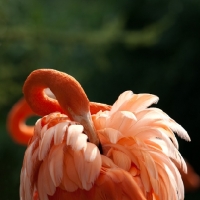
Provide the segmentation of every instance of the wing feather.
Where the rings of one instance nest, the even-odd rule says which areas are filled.
[[[63,162],[64,154],[63,149],[65,145],[64,142],[63,144],[54,146],[52,147],[51,148],[48,158],[48,165],[51,178],[55,186],[58,187],[60,184],[62,179],[63,173]]]

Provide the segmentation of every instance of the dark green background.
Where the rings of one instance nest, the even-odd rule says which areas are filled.
[[[7,114],[12,105],[22,96],[22,84],[31,71],[40,68],[52,68],[66,72],[74,76],[83,86],[90,100],[112,104],[117,98],[119,94],[126,90],[131,90],[136,93],[152,93],[158,95],[160,100],[157,106],[162,109],[185,128],[191,137],[191,143],[180,140],[180,150],[183,156],[192,164],[196,171],[200,173],[199,163],[200,157],[199,132],[200,116],[199,99],[200,31],[200,0],[108,0],[104,1],[92,0],[0,0],[0,117],[0,191],[2,200],[12,200],[19,199],[19,176],[25,147],[15,144],[10,138],[5,128]],[[186,200],[200,200],[200,191],[194,193],[186,194]]]

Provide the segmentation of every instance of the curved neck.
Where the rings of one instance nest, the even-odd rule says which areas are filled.
[[[33,135],[34,129],[34,127],[32,126],[27,126],[26,123],[26,119],[31,116],[35,115],[29,106],[24,98],[23,98],[17,102],[12,108],[8,115],[7,120],[7,127],[8,131],[11,135],[14,140],[18,143],[25,145],[27,145],[28,142]]]
[[[27,101],[31,107],[33,111],[39,115],[43,116],[53,112],[59,112],[67,114],[71,118],[73,119],[73,113],[80,114],[83,112],[89,112],[89,101],[84,91],[79,83],[71,76],[62,72],[50,69],[40,69],[34,71],[30,74],[25,82],[23,89],[24,94]],[[50,88],[57,100],[51,98],[47,96],[44,92],[44,88]]]
[[[28,77],[25,82],[23,89],[24,95],[28,103],[31,107],[34,112],[39,115],[45,115],[49,114],[53,112],[59,112],[67,114],[71,119],[78,122],[84,126],[84,132],[88,135],[89,141],[99,146],[99,139],[92,121],[90,111],[90,103],[84,91],[78,81],[71,76],[62,72],[50,69],[39,69],[32,72]],[[51,98],[46,95],[44,91],[45,88],[50,88],[57,100]]]

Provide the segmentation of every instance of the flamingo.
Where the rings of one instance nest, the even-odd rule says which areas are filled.
[[[27,119],[34,116],[38,116],[38,115],[34,113],[29,105],[26,101],[25,98],[22,98],[13,106],[8,114],[7,121],[7,129],[11,136],[14,141],[19,144],[26,145],[27,145],[29,141],[33,135],[34,131],[34,126],[28,125],[26,123]],[[95,102],[90,102],[90,110],[91,114],[94,114],[100,111],[110,110],[111,106],[109,105],[104,104]],[[55,95],[51,92],[49,88],[44,89],[45,96],[46,95],[51,98],[55,99]]]
[[[34,131],[34,126],[27,125],[26,122],[27,118],[31,117],[35,115],[36,115],[29,106],[24,98],[22,98],[14,105],[9,113],[7,120],[7,127],[8,131],[15,142],[19,143],[17,144],[28,145],[29,141],[33,135]],[[198,174],[196,173],[190,163],[186,161],[187,169],[187,173],[185,173],[182,169],[177,166],[181,175],[184,185],[185,190],[188,191],[194,191],[200,188],[200,178]],[[103,111],[108,110],[110,110],[111,107],[109,105],[92,102],[92,104],[90,101],[90,113],[95,114],[101,110]],[[45,93],[50,97],[55,99],[55,97],[51,91],[47,89],[45,89]]]
[[[32,72],[25,82],[23,89],[26,100],[33,111],[43,117],[36,122],[33,135],[29,142],[24,158],[20,179],[20,199],[60,200],[65,199],[134,199],[177,200],[184,199],[184,189],[182,180],[178,168],[186,172],[186,165],[184,160],[178,150],[178,143],[174,133],[175,132],[183,139],[191,141],[185,129],[177,123],[161,110],[157,108],[149,107],[152,104],[158,102],[158,97],[150,94],[135,94],[130,91],[123,92],[110,109],[100,110],[91,114],[90,109],[90,103],[84,91],[78,82],[72,77],[64,73],[55,70],[41,69]],[[48,86],[54,94],[57,99],[51,99],[42,91]]]

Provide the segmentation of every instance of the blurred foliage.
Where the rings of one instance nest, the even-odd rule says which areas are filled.
[[[182,153],[192,164],[200,174],[198,154],[199,146],[198,142],[199,136],[198,132],[199,128],[199,81],[198,70],[200,62],[199,54],[200,38],[200,1],[196,0],[118,0],[96,1],[86,0],[82,1],[46,0],[25,1],[21,0],[0,0],[0,110],[1,114],[0,127],[1,132],[0,139],[0,180],[1,199],[18,199],[19,176],[25,148],[16,144],[10,139],[5,127],[7,113],[11,107],[22,95],[22,87],[24,81],[31,71],[40,68],[52,68],[69,73],[77,79],[83,86],[90,100],[112,104],[121,92],[129,89],[137,93],[147,92],[158,95],[160,99],[158,106],[187,129],[192,139],[191,144],[180,140],[180,149]],[[200,199],[200,193],[187,194],[185,199]]]

